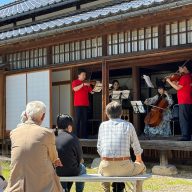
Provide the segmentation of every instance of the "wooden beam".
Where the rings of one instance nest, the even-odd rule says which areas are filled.
[[[140,140],[140,143],[143,149],[147,149],[160,150],[165,151],[169,150],[178,151],[192,151],[192,141],[181,141],[167,140],[161,139],[163,140]]]
[[[192,141],[179,141],[171,140],[172,139],[170,136],[170,140],[165,140],[163,137],[161,140],[154,139],[152,140],[139,140],[142,148],[145,149],[159,150],[164,151],[168,150],[179,151],[192,151]],[[80,139],[80,142],[83,147],[96,147],[97,143],[97,139]]]
[[[132,80],[133,94],[132,92],[133,96],[133,100],[140,100],[140,75],[139,68],[133,65],[132,68]],[[137,134],[140,134],[141,133],[140,120],[140,114],[137,114],[133,113],[133,124],[137,132]]]
[[[36,68],[24,69],[12,71],[6,71],[6,75],[24,73],[22,72],[27,72],[38,71],[47,69],[51,68],[55,71],[59,70],[63,70],[76,67],[84,67],[92,65],[96,66],[101,65],[102,61],[102,60],[106,60],[110,66],[109,65],[110,69],[117,69],[130,67],[134,64],[136,66],[141,67],[145,67],[164,64],[167,63],[176,62],[185,60],[190,59],[192,59],[191,53],[192,49],[191,45],[185,45],[181,47],[172,47],[168,49],[159,50],[155,50],[142,52],[125,54],[121,55],[106,56],[101,58],[97,58],[84,60],[76,61],[63,64],[52,65],[41,68]]]
[[[105,112],[106,110],[106,105],[108,104],[109,100],[109,68],[108,63],[104,60],[103,59],[102,66],[102,121],[108,120],[107,119],[107,117]]]
[[[2,69],[0,72],[0,138],[2,139],[4,138],[5,124],[5,94],[4,96],[5,92],[5,81],[4,72]]]
[[[127,54],[120,56],[122,57],[118,59],[118,58],[114,56],[113,59],[106,61],[110,61],[110,69],[115,69],[131,67],[133,65],[137,66],[138,67],[144,67],[160,65],[162,64],[169,63],[177,62],[189,59],[191,59],[192,57],[190,53],[192,52],[191,48],[186,48],[182,47],[184,48],[179,48],[176,50],[170,49],[158,51],[145,52],[145,54],[141,53],[133,54]]]

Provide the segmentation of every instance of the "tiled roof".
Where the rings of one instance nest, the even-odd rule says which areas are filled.
[[[22,37],[37,33],[46,32],[50,31],[54,29],[64,29],[69,26],[74,26],[75,28],[77,24],[81,24],[90,21],[98,20],[103,18],[107,18],[113,16],[115,16],[121,14],[131,13],[137,10],[144,9],[144,10],[150,7],[155,7],[161,5],[162,5],[168,2],[167,0],[133,0],[135,1],[125,2],[111,6],[108,6],[103,8],[99,8],[95,10],[90,11],[75,15],[67,17],[51,20],[44,22],[25,27],[20,28],[0,33],[0,41],[2,41],[20,37]]]
[[[0,7],[0,19],[2,19],[8,17],[13,16],[27,12],[32,11],[39,8],[43,8],[44,7],[53,5],[61,2],[65,2],[66,3],[71,2],[71,0],[23,0],[25,1],[20,1],[13,3],[9,4],[5,6]]]

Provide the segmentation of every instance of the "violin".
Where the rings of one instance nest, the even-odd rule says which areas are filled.
[[[171,82],[176,81],[176,82],[180,80],[180,78],[184,75],[181,73],[177,73],[173,74],[169,76],[165,77],[165,81],[168,77],[169,78]]]
[[[179,70],[177,70],[176,73],[174,73],[170,75],[165,77],[164,80],[165,82],[167,78],[169,78],[171,82],[176,81],[176,82],[180,80],[180,79],[184,74],[183,73],[179,73]],[[180,67],[184,67],[190,60],[188,60]]]
[[[85,83],[89,83],[91,85],[95,86],[97,82],[95,79],[95,81],[93,80],[89,81],[85,80],[85,81],[82,82]]]

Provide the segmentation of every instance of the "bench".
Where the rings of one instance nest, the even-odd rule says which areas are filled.
[[[184,141],[166,140],[140,140],[141,147],[144,149],[152,149],[160,151],[160,165],[167,165],[168,163],[168,152],[171,151],[192,151],[192,141]]]
[[[129,189],[130,190],[133,192],[141,192],[143,191],[142,188],[144,180],[149,179],[151,176],[151,174],[145,174],[136,176],[128,177],[110,177],[102,176],[99,174],[85,174],[78,176],[64,177],[60,177],[60,181],[63,182],[124,182]]]
[[[177,137],[169,137],[165,138],[152,138],[147,140],[139,139],[142,149],[146,149],[157,150],[159,151],[159,155],[160,165],[164,166],[168,165],[168,153],[171,151],[192,151],[192,141],[176,141]],[[97,139],[80,139],[80,144],[81,142],[82,147],[96,147],[97,145]],[[98,158],[98,155],[97,156]]]

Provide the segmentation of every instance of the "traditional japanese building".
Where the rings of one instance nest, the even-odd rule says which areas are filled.
[[[187,60],[192,58],[192,0],[186,0],[95,0],[21,0],[0,7],[0,128],[1,138],[5,138],[10,131],[15,128],[19,122],[20,116],[25,107],[26,103],[32,100],[42,100],[47,106],[47,115],[43,126],[50,127],[54,127],[56,123],[56,116],[60,113],[68,113],[73,115],[73,103],[71,85],[71,81],[76,77],[78,68],[84,68],[89,72],[88,78],[102,81],[102,92],[91,96],[91,103],[89,120],[90,124],[90,135],[97,134],[98,125],[101,121],[106,119],[104,111],[109,99],[109,88],[108,84],[114,79],[118,79],[122,87],[129,89],[133,100],[143,100],[152,95],[155,90],[147,88],[142,78],[143,73],[149,75],[154,83],[156,77],[163,77],[173,72],[177,71],[178,66]],[[127,119],[131,120],[139,134],[143,132],[143,115],[139,114],[135,114],[130,110],[127,114]],[[174,90],[169,90],[174,95]]]

